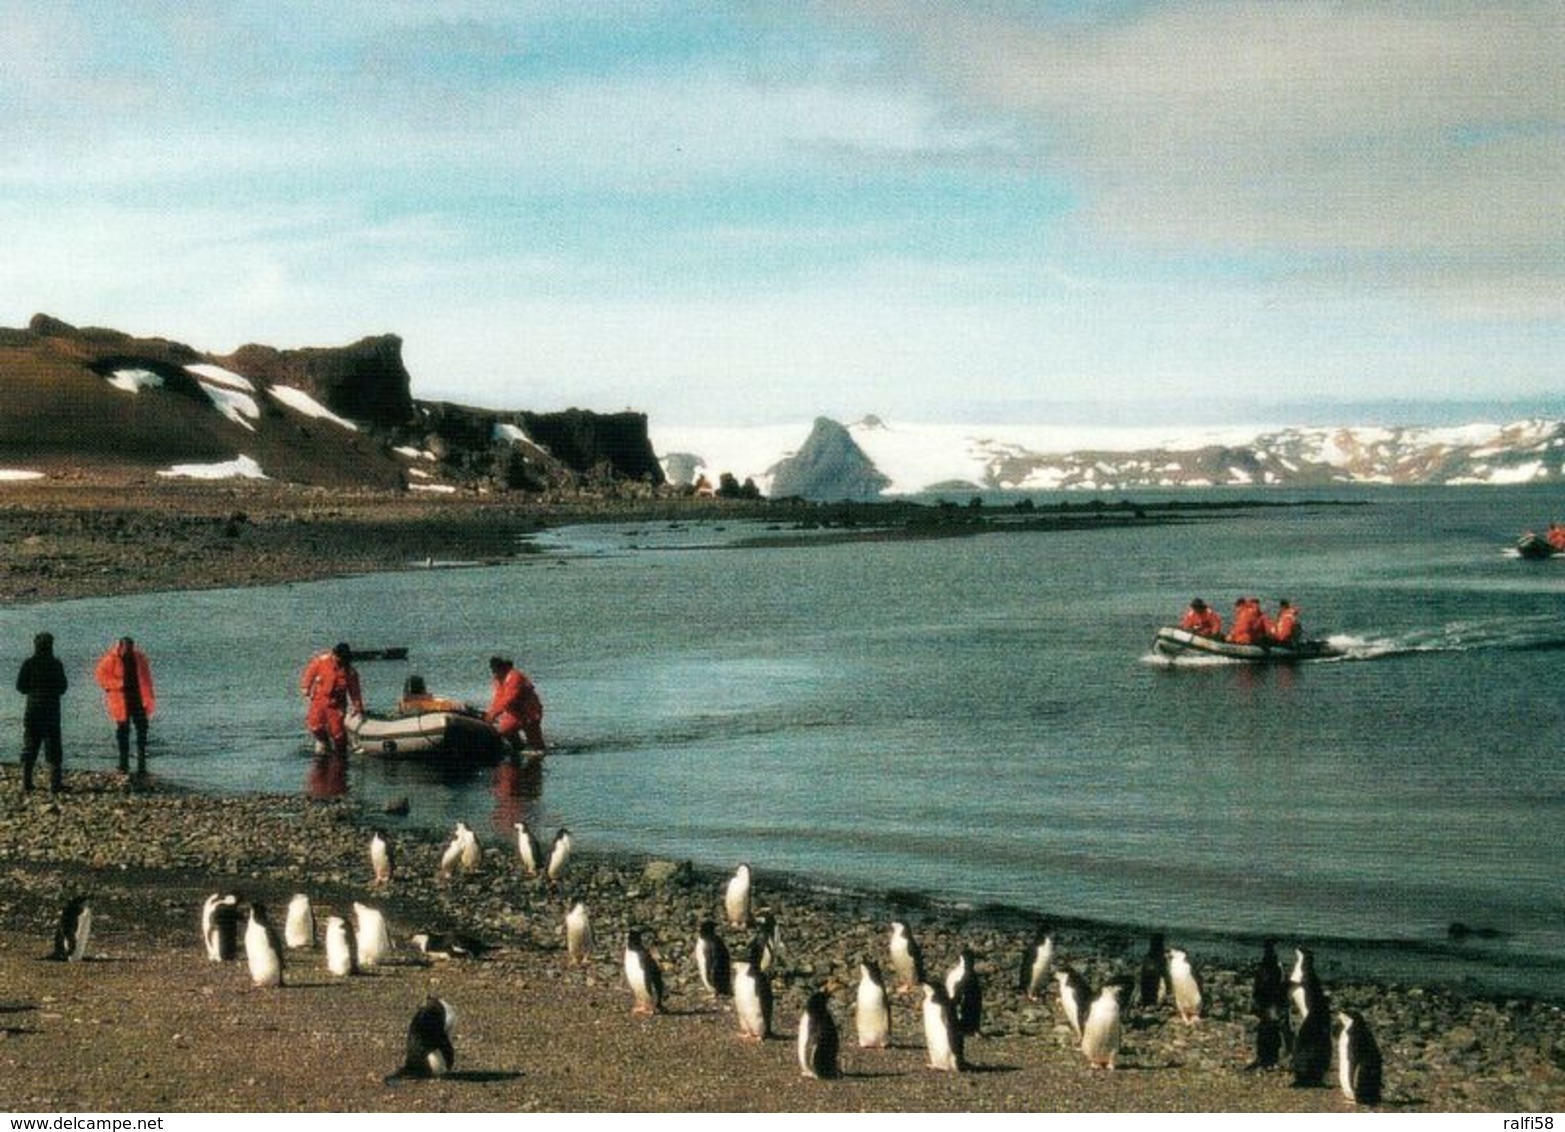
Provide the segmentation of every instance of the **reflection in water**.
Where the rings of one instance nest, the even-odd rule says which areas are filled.
[[[313,755],[305,785],[307,796],[317,799],[338,798],[346,795],[348,789],[347,772],[347,755],[329,752]]]
[[[523,756],[513,753],[501,761],[495,768],[493,775],[493,795],[496,802],[492,817],[494,828],[503,835],[508,836],[518,821],[536,822],[535,806],[541,796],[543,777],[544,756],[535,754]]]

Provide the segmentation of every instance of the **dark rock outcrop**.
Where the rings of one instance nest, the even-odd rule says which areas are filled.
[[[827,418],[817,418],[810,435],[799,451],[770,468],[772,498],[796,497],[819,502],[855,501],[875,499],[892,481],[877,469],[844,426]]]
[[[231,355],[215,359],[223,365],[260,384],[293,386],[302,390],[333,412],[353,421],[381,427],[394,427],[411,422],[414,412],[410,377],[401,358],[401,338],[389,334],[364,338],[346,347],[285,350],[254,344],[245,345]]]
[[[665,483],[662,469],[650,441],[647,414],[631,412],[600,414],[572,408],[563,412],[547,413],[523,412],[519,414],[522,427],[530,438],[568,466],[582,473],[605,469],[622,478],[658,485]]]

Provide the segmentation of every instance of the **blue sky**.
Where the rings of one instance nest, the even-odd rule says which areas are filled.
[[[1565,5],[1534,3],[1062,2],[603,3],[454,0],[443,3],[0,2],[8,65],[0,74],[1,325],[21,325],[36,311],[226,352],[246,342],[324,347],[387,331],[402,336],[416,396],[504,407],[636,409],[677,424],[751,424],[865,415],[928,422],[1240,414],[1259,419],[1304,400],[1565,402]]]

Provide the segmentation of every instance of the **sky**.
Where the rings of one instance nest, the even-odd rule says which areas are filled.
[[[1315,401],[1565,403],[1565,4],[1543,2],[906,0],[591,3],[580,0],[307,3],[187,0],[0,0],[8,59],[0,74],[0,326],[23,326],[33,313],[177,340],[219,355],[252,341],[284,348],[342,345],[369,334],[399,334],[416,396],[499,408],[637,410],[665,423],[742,426],[868,415],[917,422],[1276,418],[1275,406]]]

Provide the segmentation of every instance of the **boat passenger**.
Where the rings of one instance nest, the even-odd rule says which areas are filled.
[[[1200,635],[1211,637],[1220,637],[1222,633],[1222,621],[1220,615],[1206,604],[1202,598],[1197,597],[1191,601],[1180,623],[1181,629]]]
[[[1271,641],[1275,644],[1292,646],[1297,644],[1301,638],[1301,628],[1298,617],[1298,609],[1287,600],[1281,600],[1279,604],[1279,614],[1275,623],[1271,628]]]
[[[330,651],[314,657],[302,672],[300,683],[301,692],[310,702],[305,725],[315,738],[319,752],[328,750],[345,756],[348,747],[346,717],[349,704],[361,716],[365,711],[359,676],[352,664],[352,652],[348,643],[339,643]]]
[[[424,678],[417,674],[410,674],[404,684],[403,694],[397,704],[397,713],[401,715],[411,715],[429,712],[443,712],[470,711],[465,703],[451,698],[433,695],[428,691]]]
[[[541,726],[543,708],[534,685],[509,659],[493,656],[489,662],[493,683],[493,698],[484,718],[494,724],[502,737],[515,749],[531,748],[541,753],[546,749]],[[519,740],[524,734],[525,744]]]
[[[1565,525],[1558,522],[1551,522],[1548,528],[1546,538],[1551,548],[1558,553],[1565,553]]]
[[[1246,645],[1258,645],[1267,643],[1266,620],[1258,599],[1247,597],[1241,597],[1235,601],[1235,614],[1233,624],[1227,638],[1230,643]]]

